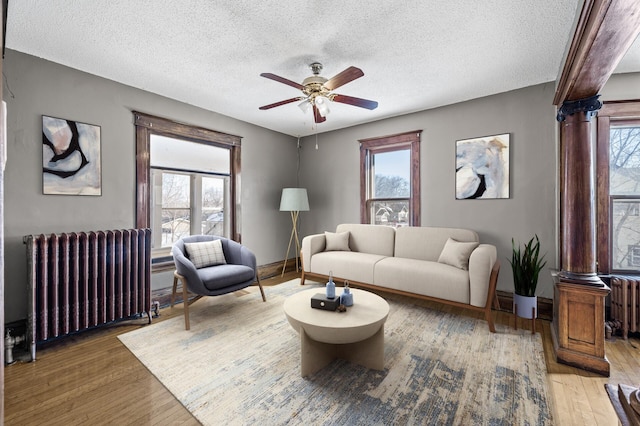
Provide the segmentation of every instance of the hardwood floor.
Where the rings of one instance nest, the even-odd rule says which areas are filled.
[[[132,354],[117,340],[117,335],[139,327],[142,321],[133,323],[116,325],[66,338],[39,350],[37,362],[18,362],[5,368],[5,425],[135,424],[144,425],[199,424],[196,420]],[[604,388],[606,383],[640,386],[640,339],[615,338],[606,342],[606,352],[611,365],[611,378],[606,378],[554,362],[549,321],[538,320],[536,328],[543,338],[547,364],[550,394],[554,407],[555,425],[617,425],[617,419]],[[297,274],[292,272],[261,281],[265,286],[274,285],[295,278]],[[172,310],[168,308],[161,309],[161,316],[153,321],[162,321],[184,313],[180,304]],[[513,316],[504,312],[494,312],[497,324],[513,324]],[[482,313],[460,310],[459,314],[482,317]],[[531,328],[527,321],[520,321],[519,328]]]

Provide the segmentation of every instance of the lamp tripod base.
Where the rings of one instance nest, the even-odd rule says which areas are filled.
[[[281,276],[283,277],[284,275],[289,258],[289,253],[292,245],[295,240],[295,263],[296,273],[300,272],[299,271],[299,254],[301,250],[297,229],[297,224],[299,213],[299,211],[291,211],[292,229],[288,246],[287,251],[285,255],[283,268]]]

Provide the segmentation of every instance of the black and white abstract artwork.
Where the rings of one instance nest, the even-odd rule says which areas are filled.
[[[500,199],[509,198],[509,155],[510,133],[456,141],[456,199]]]
[[[42,119],[43,141],[43,194],[70,195],[90,195],[97,196],[101,195],[101,130],[99,126],[63,119],[45,116],[43,114]]]

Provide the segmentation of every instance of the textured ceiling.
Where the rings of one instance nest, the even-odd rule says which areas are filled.
[[[361,68],[366,75],[337,89],[337,93],[379,101],[379,107],[373,111],[333,102],[326,122],[317,126],[318,133],[556,80],[581,0],[448,0],[384,1],[250,0],[9,0],[6,47],[290,135],[303,136],[316,132],[311,113],[305,114],[293,103],[262,112],[257,107],[301,95],[295,88],[259,76],[267,71],[297,82],[312,74],[307,65],[317,60],[324,65],[323,76],[329,78],[351,65]],[[640,49],[637,42],[618,68],[618,72],[640,71]]]

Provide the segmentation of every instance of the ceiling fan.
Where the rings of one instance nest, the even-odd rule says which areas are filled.
[[[323,67],[321,63],[315,62],[310,65],[313,75],[303,80],[302,85],[295,82],[271,73],[262,73],[261,76],[290,86],[301,90],[305,96],[296,97],[260,107],[259,110],[265,110],[298,101],[303,101],[298,105],[305,113],[312,106],[315,123],[320,123],[326,121],[326,116],[329,112],[329,101],[347,104],[371,110],[376,109],[379,104],[375,101],[333,93],[334,90],[364,75],[363,71],[356,67],[351,66],[328,80],[319,75]]]

